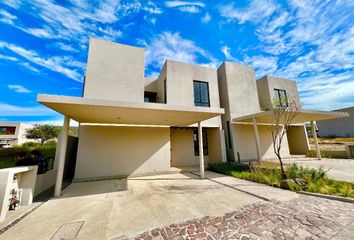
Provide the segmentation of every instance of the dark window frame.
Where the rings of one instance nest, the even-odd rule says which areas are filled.
[[[199,138],[198,129],[193,129],[193,133],[194,149],[194,156],[199,156]],[[203,154],[204,156],[208,156],[208,138],[207,129],[202,129],[203,139]]]
[[[164,82],[164,102],[166,105],[167,101],[167,80],[165,77]]]
[[[194,80],[193,81],[193,87],[194,101],[194,105],[200,107],[210,107],[210,98],[209,87],[209,83],[204,81]],[[207,93],[207,101],[203,101],[204,96],[205,97],[202,93],[203,93],[202,89],[202,85],[204,84],[206,85]],[[195,91],[196,93],[196,85],[198,85],[198,89],[200,97],[200,101],[197,101]]]
[[[232,143],[231,134],[231,130],[230,121],[226,121],[227,134],[228,142],[228,148],[231,149],[232,149]]]
[[[274,93],[278,101],[277,103],[277,107],[288,107],[288,99],[286,91],[287,90],[274,88]],[[283,102],[283,98],[281,94],[282,93],[283,93],[285,98],[284,101],[286,102]]]

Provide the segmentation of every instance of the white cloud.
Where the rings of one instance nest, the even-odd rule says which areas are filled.
[[[0,16],[1,14],[0,22],[6,23],[7,24],[13,25],[16,24],[12,21],[18,18],[17,17],[2,9],[0,9]]]
[[[79,52],[79,50],[75,48],[71,45],[62,43],[63,42],[56,42],[58,43],[53,44],[57,47],[62,50],[70,52]]]
[[[15,117],[24,116],[44,116],[53,115],[54,111],[49,109],[49,108],[41,106],[36,106],[26,107],[22,106],[12,105],[5,103],[1,103],[0,101],[0,117],[12,117],[17,116]]]
[[[18,58],[17,58],[10,56],[0,54],[0,59],[12,61],[18,61]]]
[[[208,11],[201,19],[201,22],[204,23],[209,23],[209,21],[211,20],[211,16]]]
[[[166,1],[165,4],[166,7],[171,8],[176,8],[180,11],[182,12],[197,13],[201,11],[201,9],[205,7],[205,4],[202,2],[183,1]]]
[[[18,93],[28,93],[32,92],[32,91],[28,89],[21,85],[8,85],[8,87],[9,89],[14,91]]]
[[[230,51],[231,51],[230,47],[229,47],[225,45],[225,46],[222,47],[221,50],[227,60],[235,62],[238,62],[238,60],[231,55]]]
[[[36,73],[40,73],[40,70],[39,70],[33,66],[31,65],[27,62],[21,62],[20,64],[27,69],[31,71]]]
[[[165,6],[171,8],[185,6],[196,6],[204,8],[203,7],[206,5],[202,2],[185,1],[166,1],[165,4]]]
[[[179,33],[164,32],[154,37],[148,44],[146,41],[139,42],[144,45],[145,45],[146,49],[145,54],[145,61],[148,66],[150,65],[156,68],[160,68],[163,64],[166,59],[184,62],[187,63],[193,63],[217,65],[217,60],[211,56],[208,52],[197,46],[193,41],[186,39],[182,38]]]
[[[274,73],[277,69],[278,68],[277,64],[277,60],[279,60],[275,57],[267,57],[259,55],[259,56],[246,57],[244,60],[244,63],[248,65],[250,65],[255,68],[256,78],[258,78],[265,75]]]
[[[244,8],[235,7],[235,4],[231,3],[226,5],[222,5],[219,9],[221,16],[231,21],[237,21],[240,25],[248,21],[256,23],[260,22],[267,17],[271,16],[277,9],[277,5],[273,1],[269,0],[252,0],[248,7]]]
[[[76,81],[81,82],[82,82],[80,74],[75,70],[69,68],[65,66],[67,63],[67,59],[66,59],[62,57],[51,57],[45,58],[40,56],[37,52],[30,50],[28,50],[16,45],[0,41],[0,48],[5,48],[21,56],[31,62],[51,70],[52,71],[60,73]]]
[[[179,10],[183,12],[196,13],[200,12],[200,9],[194,6],[181,6],[183,7],[179,7]]]

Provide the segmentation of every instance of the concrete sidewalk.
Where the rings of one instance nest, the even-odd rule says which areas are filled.
[[[258,184],[206,171],[206,176],[211,179],[200,180],[196,173],[173,174],[134,178],[127,180],[128,191],[120,191],[124,184],[118,180],[112,180],[78,183],[74,183],[64,190],[63,197],[50,200],[10,229],[0,236],[0,239],[26,239],[52,239],[61,239],[58,237],[74,236],[78,239],[118,239],[130,237],[153,228],[204,216],[219,216],[236,210],[246,205],[257,202],[265,202],[265,199],[273,199],[283,201],[298,197],[295,193]]]

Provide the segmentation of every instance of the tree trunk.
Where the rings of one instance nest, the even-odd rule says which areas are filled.
[[[278,156],[279,162],[280,162],[281,172],[281,179],[283,180],[287,179],[287,177],[285,173],[282,160],[280,156]]]

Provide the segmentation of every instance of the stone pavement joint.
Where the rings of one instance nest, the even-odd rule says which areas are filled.
[[[234,212],[228,213],[223,216],[211,217],[205,217],[154,229],[143,233],[130,239],[141,240],[160,240],[158,239],[178,240],[182,239],[193,240],[206,239],[204,240],[231,239],[243,239],[241,240],[253,239],[330,239],[339,233],[354,220],[354,204],[307,196],[303,195],[298,198],[282,202],[273,200],[269,202],[258,202],[246,206]]]

